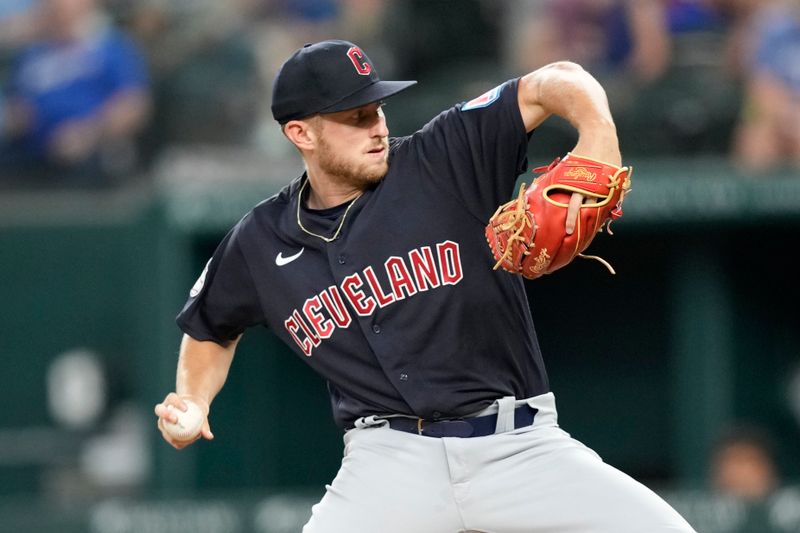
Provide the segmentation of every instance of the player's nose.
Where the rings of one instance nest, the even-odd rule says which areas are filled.
[[[385,116],[382,114],[377,117],[377,119],[373,127],[371,133],[373,137],[387,137],[389,134],[388,126],[387,125]]]

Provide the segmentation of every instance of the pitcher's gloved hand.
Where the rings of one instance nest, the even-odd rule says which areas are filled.
[[[533,279],[552,272],[568,264],[577,256],[599,260],[614,274],[613,268],[599,257],[582,255],[597,233],[622,215],[622,204],[625,194],[629,190],[632,167],[619,167],[569,153],[563,159],[557,158],[550,166],[534,169],[534,173],[545,172],[526,188],[524,183],[516,199],[500,206],[491,218],[485,229],[487,240],[496,262],[495,267]],[[576,192],[584,197],[571,235],[565,230],[570,199]]]

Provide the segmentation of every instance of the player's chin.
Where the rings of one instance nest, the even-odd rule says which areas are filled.
[[[384,160],[385,161],[376,162],[367,166],[361,174],[366,182],[371,183],[376,183],[384,178],[388,171],[388,162]]]

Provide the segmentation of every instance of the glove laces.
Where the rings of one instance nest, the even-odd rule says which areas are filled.
[[[576,256],[583,259],[589,259],[598,261],[606,267],[612,275],[615,275],[616,273],[611,264],[599,256],[593,255],[588,255],[580,253]]]
[[[520,190],[514,208],[504,214],[505,221],[497,226],[500,231],[507,231],[515,227],[516,229],[507,240],[506,247],[502,255],[493,268],[495,270],[499,268],[502,263],[510,258],[513,254],[513,245],[518,241],[524,241],[522,234],[523,230],[527,227],[533,227],[535,236],[535,228],[531,219],[527,214],[526,206],[525,191],[526,183],[521,183]],[[498,216],[505,206],[501,205],[496,211],[493,218]],[[526,250],[523,255],[527,255],[530,253]]]

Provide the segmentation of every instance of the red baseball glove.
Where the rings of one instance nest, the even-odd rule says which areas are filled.
[[[517,198],[499,207],[487,224],[485,233],[496,262],[494,269],[501,267],[509,272],[522,274],[525,278],[534,279],[568,265],[577,256],[599,260],[614,274],[613,268],[601,258],[581,254],[605,225],[610,235],[610,223],[622,215],[621,208],[625,193],[629,190],[632,168],[615,166],[569,153],[563,159],[558,158],[548,167],[535,168],[534,173],[543,173],[526,190],[524,182]],[[569,202],[573,192],[584,195],[573,234],[566,234],[566,222]]]

